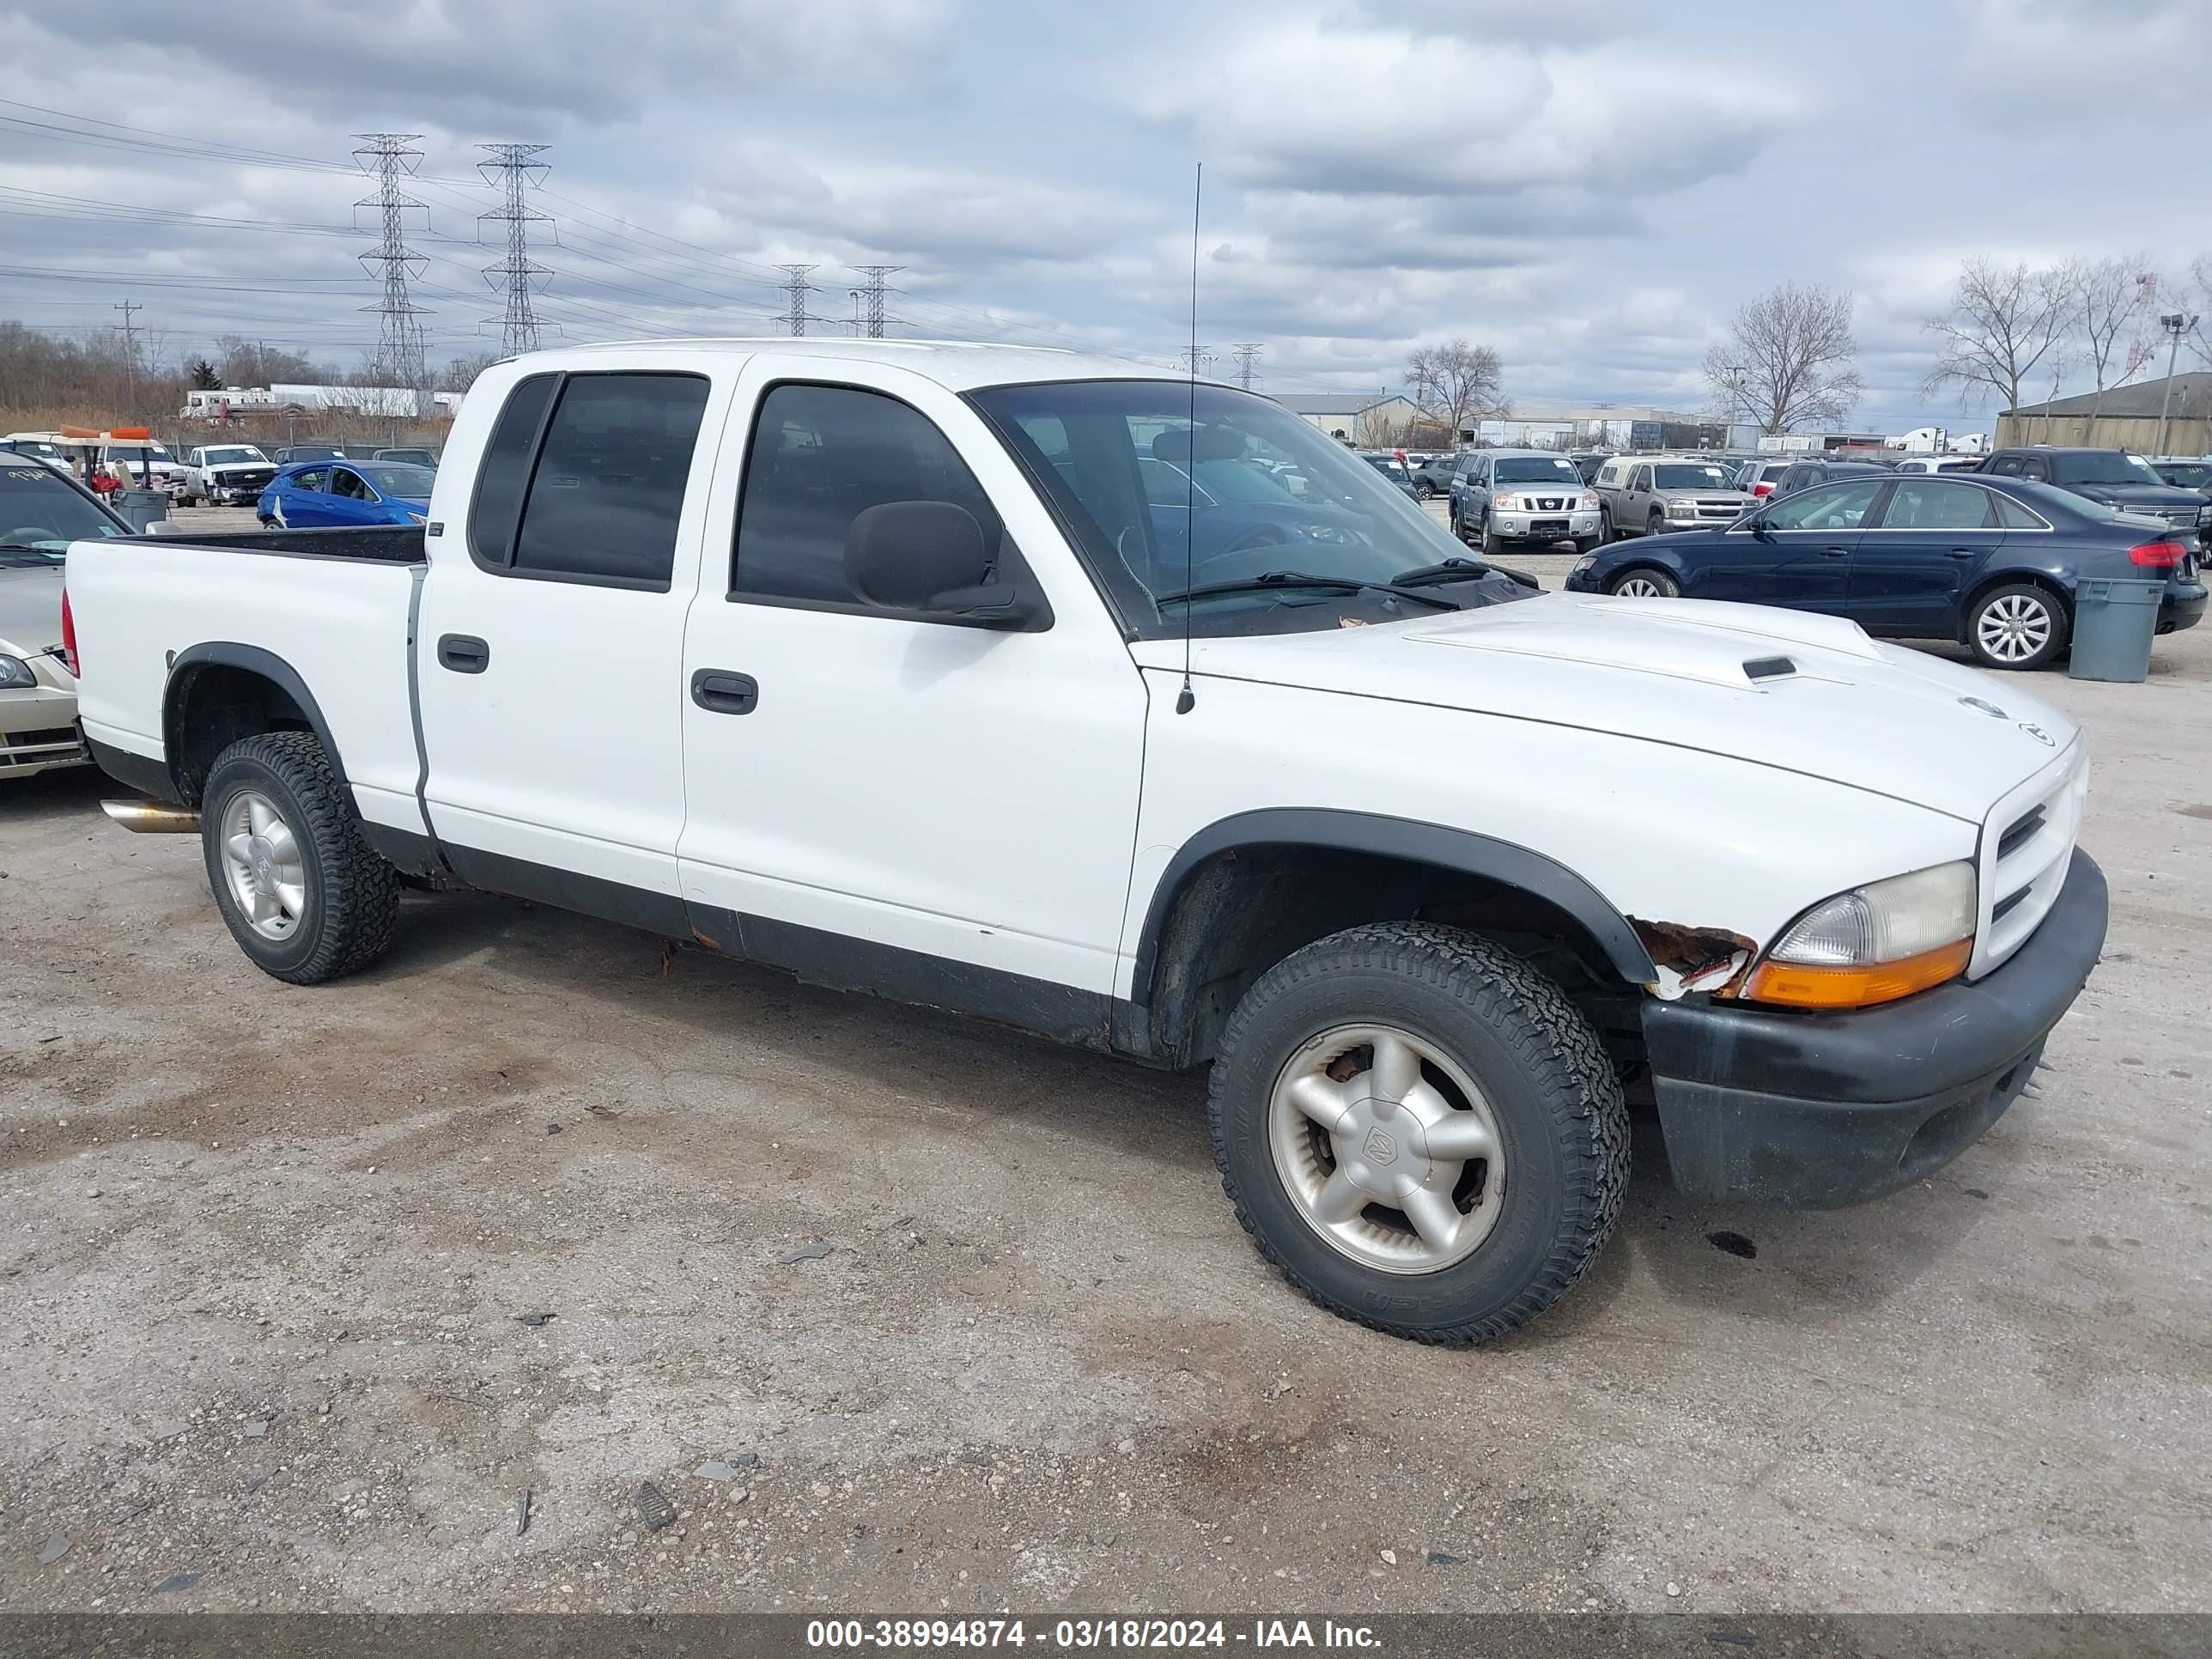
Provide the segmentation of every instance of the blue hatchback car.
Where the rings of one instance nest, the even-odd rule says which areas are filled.
[[[2032,480],[1976,474],[1924,475],[1882,472],[1815,486],[1757,507],[1729,525],[1646,537],[1612,545],[1577,561],[1565,585],[1570,591],[1650,598],[1685,597],[1771,605],[1846,617],[1878,637],[1961,641],[1986,668],[2038,668],[2063,653],[2070,634],[2075,583],[2085,578],[2159,579],[2166,583],[2157,628],[2160,634],[2195,626],[2207,606],[2197,536]]]
[[[434,469],[401,463],[325,459],[283,466],[258,498],[258,511],[262,525],[292,528],[313,528],[423,524],[435,474]]]

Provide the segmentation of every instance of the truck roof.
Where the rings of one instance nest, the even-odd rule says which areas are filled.
[[[1060,349],[957,341],[871,338],[813,338],[775,336],[748,337],[703,337],[613,341],[554,348],[531,354],[530,362],[556,368],[565,361],[614,353],[637,359],[663,355],[695,362],[707,353],[743,356],[763,353],[903,368],[957,392],[992,386],[1048,381],[1105,380],[1187,380],[1189,377],[1176,369],[1124,357]],[[1220,386],[1227,383],[1201,376],[1201,383]]]

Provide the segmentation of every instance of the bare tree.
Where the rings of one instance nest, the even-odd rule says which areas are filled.
[[[2103,392],[2132,380],[2148,360],[2141,331],[2157,287],[2146,255],[2131,255],[2112,258],[2071,259],[2059,268],[2056,279],[2063,295],[2067,324],[2080,362],[2090,368],[2095,386],[2091,419],[2100,414]]]
[[[438,372],[436,390],[465,393],[480,374],[493,364],[502,360],[501,354],[492,349],[455,357]]]
[[[1458,337],[1441,345],[1418,348],[1408,359],[1405,377],[1416,401],[1449,423],[1455,437],[1475,417],[1500,412],[1504,409],[1500,358],[1494,349]]]
[[[1704,374],[1717,398],[1741,410],[1769,436],[1809,424],[1840,424],[1862,396],[1863,385],[1856,363],[1856,343],[1852,328],[1854,301],[1850,292],[1790,283],[1739,308],[1732,320],[1729,338],[1707,352]]]
[[[1942,341],[1939,358],[1922,384],[1923,396],[1934,397],[1955,389],[1961,409],[1978,406],[1994,392],[2005,410],[2019,408],[2023,384],[2040,362],[2062,347],[2070,319],[2066,285],[2059,270],[2032,269],[2024,261],[2008,267],[1978,258],[1962,264],[1950,309],[1923,325]]]

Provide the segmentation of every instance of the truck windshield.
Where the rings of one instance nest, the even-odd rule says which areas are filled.
[[[60,562],[70,542],[130,534],[125,526],[41,464],[21,460],[0,465],[0,565]]]
[[[2163,483],[2144,460],[2116,451],[2054,456],[2054,481],[2063,485],[2100,484],[2160,484]]]
[[[1717,465],[1696,464],[1657,466],[1655,470],[1655,485],[1659,489],[1723,489],[1729,487],[1729,475]]]
[[[1496,480],[1500,483],[1546,483],[1581,487],[1581,473],[1572,462],[1565,458],[1500,458],[1494,465]]]
[[[1468,590],[1455,586],[1451,599],[1474,605],[1526,596],[1528,590],[1466,556],[1466,548],[1376,467],[1270,399],[1234,390],[1173,381],[1110,381],[1003,386],[968,394],[1054,503],[1130,629],[1145,638],[1181,635],[1188,609],[1194,634],[1335,628],[1342,619],[1382,620],[1429,612],[1384,592],[1285,584],[1240,588],[1235,585],[1284,572],[1340,582],[1378,584],[1457,558],[1466,561]],[[1161,489],[1194,475],[1198,490]],[[1178,602],[1171,595],[1220,588]]]
[[[204,465],[216,465],[265,463],[266,459],[258,449],[248,447],[228,447],[201,451]]]

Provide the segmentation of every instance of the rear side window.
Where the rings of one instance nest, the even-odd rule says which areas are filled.
[[[515,572],[607,585],[666,590],[670,584],[678,526],[709,383],[698,375],[616,374],[570,375],[562,386],[533,468],[512,560]]]
[[[528,480],[530,462],[544,416],[559,383],[559,375],[540,374],[520,380],[511,392],[499,417],[480,465],[469,525],[470,546],[479,563],[503,568],[512,563],[514,533]]]
[[[840,608],[867,609],[844,579],[844,546],[854,520],[870,507],[896,501],[950,501],[971,514],[982,529],[986,548],[1002,568],[1008,559],[1001,522],[984,490],[945,436],[925,415],[891,397],[849,387],[786,383],[770,389],[762,404],[747,463],[733,560],[730,597],[770,599]],[[1163,463],[1158,487],[1172,486],[1177,505],[1188,486],[1178,472],[1170,479]]]
[[[1911,476],[1899,482],[1884,512],[1883,528],[1911,530],[1977,530],[1989,526],[1991,493],[1970,485]]]

